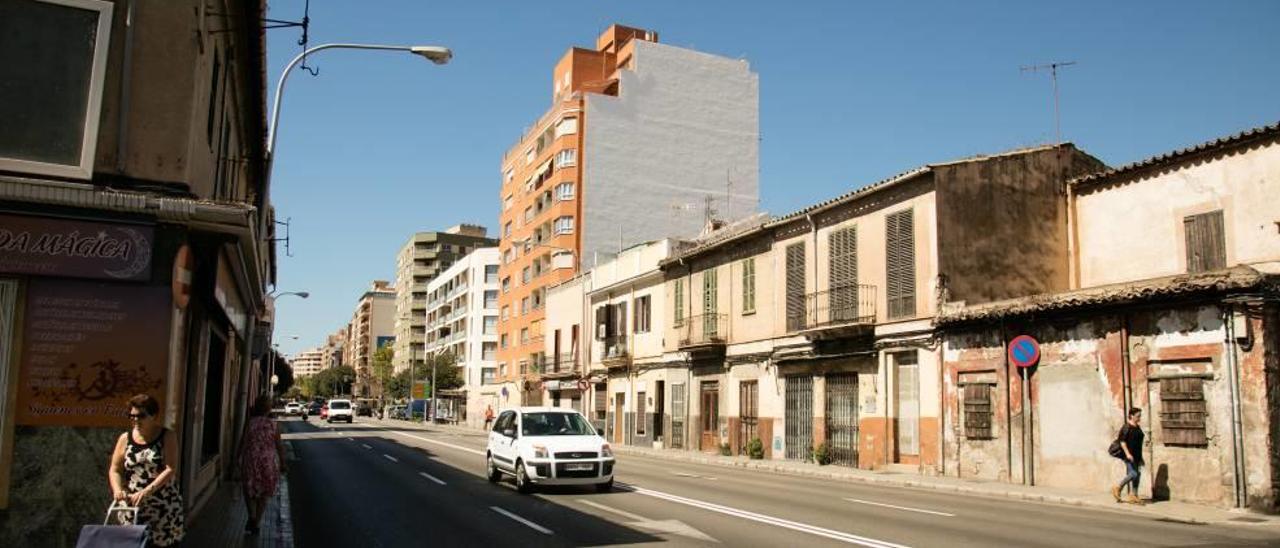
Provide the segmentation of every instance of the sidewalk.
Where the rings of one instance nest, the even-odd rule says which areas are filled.
[[[995,497],[1086,507],[1145,514],[1161,520],[1194,524],[1216,524],[1247,525],[1280,528],[1280,516],[1173,501],[1148,502],[1142,505],[1117,504],[1110,494],[1060,488],[1014,484],[985,480],[921,475],[888,471],[876,471],[781,460],[751,460],[745,457],[725,456],[678,450],[658,450],[614,444],[615,453],[637,455],[698,464],[739,468],[774,473],[834,480],[962,493],[968,495]],[[431,428],[442,431],[481,433],[479,429],[462,426],[435,424]],[[384,421],[395,424],[410,424],[403,421]]]
[[[277,493],[269,502],[262,519],[259,533],[253,537],[244,533],[247,520],[247,508],[238,483],[224,482],[188,528],[184,546],[202,548],[294,548],[292,518],[289,506],[289,490],[287,477],[282,475]]]

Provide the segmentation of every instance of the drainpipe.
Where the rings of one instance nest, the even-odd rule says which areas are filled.
[[[1121,366],[1122,394],[1124,401],[1124,408],[1122,411],[1123,416],[1127,418],[1129,409],[1133,407],[1133,403],[1131,373],[1132,366],[1131,365],[1129,328],[1130,318],[1127,313],[1122,316],[1122,320],[1120,333],[1121,341]]]
[[[890,429],[889,425],[890,419],[890,404],[889,377],[890,367],[888,361],[888,354],[882,351],[880,354],[884,373],[883,378],[885,410],[884,414],[885,418],[884,425],[885,455],[885,467],[891,465],[891,456],[890,451],[891,441],[896,448],[896,440],[890,440]]]
[[[1006,435],[1007,441],[1006,445],[1007,453],[1007,481],[1012,482],[1012,421],[1011,416],[1012,412],[1011,403],[1011,395],[1012,379],[1010,375],[1009,366],[1007,340],[1008,340],[1007,333],[1003,318],[1001,318],[1000,325],[1000,335],[1005,378],[1006,392],[1004,399],[1006,404]]]
[[[132,59],[134,32],[134,20],[135,4],[134,0],[129,0],[126,10],[125,25],[125,33],[121,74],[117,136],[116,167],[117,171],[122,174],[125,172],[125,158],[128,148],[128,117],[131,111],[131,91]]]
[[[947,426],[946,417],[946,391],[944,383],[945,376],[944,369],[945,365],[944,361],[943,342],[939,339],[935,353],[936,366],[938,371],[937,379],[939,394],[939,416],[938,429],[939,439],[938,441],[939,475],[945,476],[945,457],[946,451],[945,446]]]
[[[1232,419],[1232,429],[1233,487],[1235,494],[1235,507],[1239,508],[1247,505],[1247,483],[1245,475],[1244,456],[1243,429],[1241,413],[1239,374],[1239,361],[1237,355],[1237,343],[1234,322],[1236,312],[1234,307],[1229,307],[1226,312],[1226,320],[1225,324],[1230,400]]]

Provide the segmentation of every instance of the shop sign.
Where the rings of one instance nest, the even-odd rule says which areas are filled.
[[[154,230],[152,226],[118,224],[17,215],[0,214],[0,269],[2,273],[134,281],[150,280]]]
[[[122,427],[128,424],[126,401],[135,394],[146,393],[163,400],[170,342],[171,290],[166,287],[36,278],[27,285],[17,397],[16,423],[20,425]]]

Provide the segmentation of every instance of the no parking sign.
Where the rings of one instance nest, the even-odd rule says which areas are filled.
[[[1031,367],[1037,363],[1040,357],[1040,347],[1037,341],[1032,337],[1028,335],[1020,335],[1012,340],[1008,347],[1008,357],[1011,363],[1021,368]]]

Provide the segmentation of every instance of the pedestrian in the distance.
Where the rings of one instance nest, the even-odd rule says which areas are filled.
[[[179,459],[179,445],[173,432],[165,428],[159,416],[160,408],[158,401],[150,395],[140,394],[128,399],[128,414],[132,427],[119,437],[110,462],[109,481],[114,500],[121,501],[138,508],[137,523],[147,527],[151,544],[158,546],[173,546],[183,539],[185,532],[183,499],[175,484]]]
[[[485,424],[485,431],[489,430],[494,419],[494,411],[491,405],[487,405],[484,416]]]
[[[1134,503],[1141,503],[1138,492],[1141,468],[1144,464],[1143,457],[1143,451],[1144,433],[1140,426],[1142,410],[1136,407],[1129,409],[1126,422],[1119,431],[1118,435],[1109,452],[1114,456],[1123,460],[1126,467],[1126,474],[1118,485],[1112,488],[1112,494],[1117,502],[1122,502],[1122,491],[1127,484],[1130,488],[1130,492],[1127,502]]]
[[[276,424],[270,417],[271,397],[263,395],[256,400],[251,410],[251,416],[246,427],[241,441],[239,455],[239,467],[243,482],[243,491],[249,515],[244,531],[249,534],[258,534],[259,524],[269,499],[275,494],[281,474],[287,472],[284,447]]]

